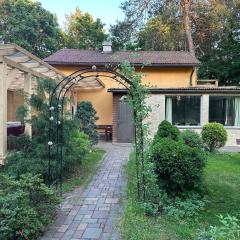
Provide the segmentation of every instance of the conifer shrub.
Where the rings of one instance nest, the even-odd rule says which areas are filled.
[[[83,101],[79,103],[77,107],[76,118],[79,120],[80,130],[86,134],[89,138],[92,144],[92,145],[97,144],[99,137],[98,135],[96,121],[99,119],[97,115],[96,111],[93,106],[91,102],[87,101]]]
[[[157,132],[154,137],[153,144],[159,141],[163,138],[169,138],[173,140],[178,141],[180,136],[180,132],[178,128],[177,127],[173,125],[169,122],[165,120],[159,124]]]
[[[186,145],[187,145],[191,147],[203,148],[203,142],[201,136],[202,135],[200,135],[196,132],[192,130],[186,130],[181,133],[181,137]]]

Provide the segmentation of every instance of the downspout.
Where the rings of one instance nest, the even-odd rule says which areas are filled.
[[[195,67],[194,66],[192,71],[191,71],[189,83],[190,83],[190,86],[193,86],[193,75],[195,71]]]

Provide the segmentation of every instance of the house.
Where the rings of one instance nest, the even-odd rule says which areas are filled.
[[[190,129],[200,132],[203,125],[209,122],[221,122],[227,129],[229,138],[227,144],[229,146],[236,146],[240,135],[240,88],[234,87],[218,87],[218,80],[198,81],[196,72],[200,62],[188,52],[180,51],[140,51],[136,52],[122,51],[113,52],[111,48],[111,43],[105,42],[102,51],[69,49],[62,49],[55,53],[44,59],[44,61],[65,74],[68,75],[82,68],[90,67],[94,65],[101,69],[107,64],[115,65],[123,60],[127,60],[135,66],[136,71],[142,71],[143,75],[142,82],[149,86],[149,95],[147,102],[151,106],[152,110],[147,120],[150,124],[150,130],[152,135],[156,132],[158,124],[165,119],[174,124],[181,130]],[[74,89],[74,94],[77,102],[86,100],[91,101],[99,117],[97,124],[100,126],[112,126],[113,130],[113,141],[120,142],[128,142],[132,141],[134,134],[131,116],[131,111],[125,102],[123,97],[127,92],[126,88],[120,85],[116,82],[103,77],[101,80],[101,86],[96,88],[76,86]],[[142,70],[143,63],[145,65]]]

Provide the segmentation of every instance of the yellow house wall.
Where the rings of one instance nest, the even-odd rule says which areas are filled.
[[[123,86],[109,78],[101,78],[101,80],[105,85],[105,89],[91,90],[77,90],[76,88],[78,102],[83,101],[90,101],[93,105],[96,110],[99,117],[97,124],[102,125],[112,125],[112,93],[106,92],[110,88],[123,88]],[[189,87],[190,79],[192,68],[152,68],[148,67],[142,71],[144,75],[142,79],[143,83],[150,87],[157,88],[185,87]],[[81,68],[82,67],[70,66],[53,66],[68,75],[72,73]],[[195,86],[196,78],[196,74],[194,74],[193,79],[193,83]]]

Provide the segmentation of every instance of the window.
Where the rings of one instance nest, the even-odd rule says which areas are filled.
[[[209,122],[217,122],[222,124],[226,126],[235,126],[240,127],[240,97],[236,97],[230,96],[231,97],[217,96],[210,96],[209,103]]]
[[[191,126],[195,126],[200,125],[200,113],[201,97],[199,96],[174,96],[172,97],[166,97],[166,120],[170,122],[175,125],[183,126],[187,125]]]

